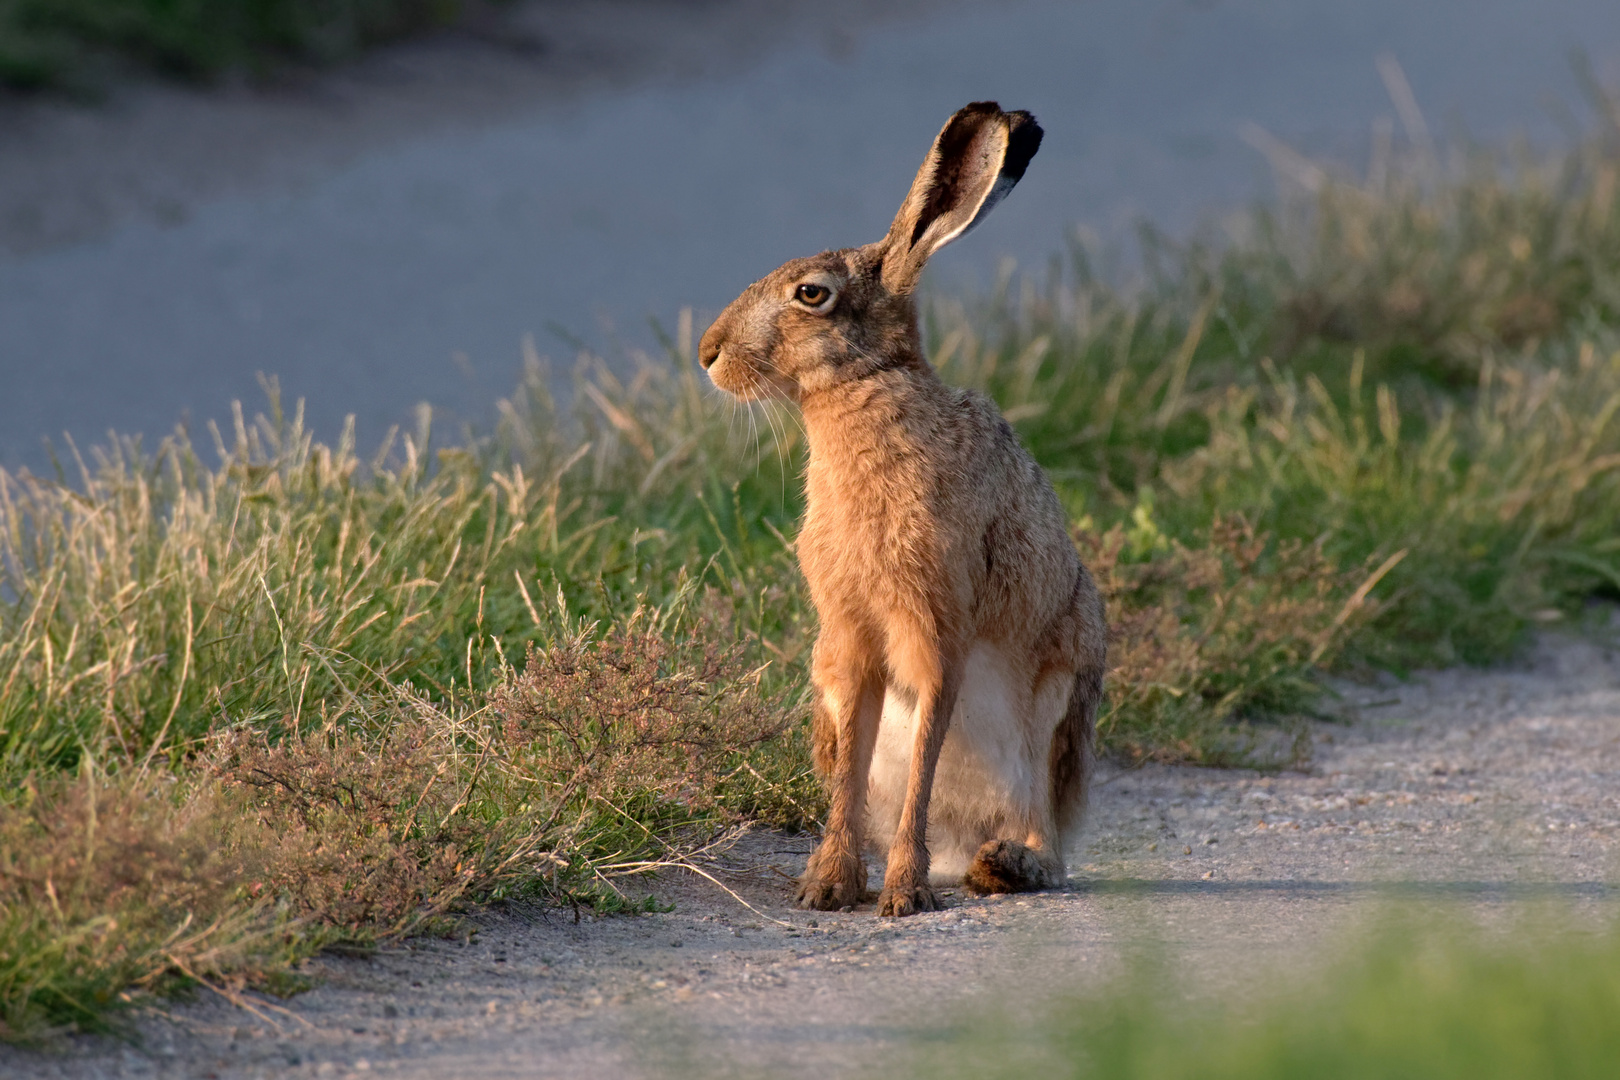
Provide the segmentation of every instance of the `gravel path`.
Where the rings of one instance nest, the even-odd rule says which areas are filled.
[[[516,1077],[590,1075],[840,1075],[872,1071],[899,1042],[947,1029],[970,1015],[1106,981],[1135,947],[1153,946],[1192,997],[1266,986],[1284,964],[1297,972],[1336,954],[1347,935],[1390,906],[1460,905],[1475,918],[1498,923],[1548,906],[1588,924],[1611,919],[1620,903],[1620,652],[1585,640],[1547,637],[1520,668],[1432,673],[1404,684],[1341,686],[1346,723],[1318,727],[1312,768],[1281,774],[1157,767],[1109,774],[1096,788],[1091,821],[1066,891],[983,901],[955,895],[948,910],[901,921],[877,920],[869,910],[817,916],[789,910],[790,882],[810,849],[808,839],[756,833],[736,848],[724,879],[759,910],[756,915],[696,877],[658,883],[672,913],[574,921],[570,913],[489,913],[469,942],[424,941],[367,959],[324,959],[313,966],[320,985],[265,1021],[211,999],[143,1019],[140,1049],[83,1039],[45,1054],[0,1050],[0,1074],[9,1077]]]

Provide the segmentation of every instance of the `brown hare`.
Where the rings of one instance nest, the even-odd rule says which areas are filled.
[[[1059,887],[1065,878],[1063,851],[1083,808],[1105,667],[1105,627],[1102,601],[1068,534],[1066,517],[1051,485],[989,399],[942,383],[923,355],[912,293],[930,255],[977,224],[1022,176],[1043,135],[1032,116],[980,101],[958,111],[941,130],[886,237],[876,243],[794,260],[747,288],[703,335],[698,358],[718,387],[741,399],[780,398],[798,403],[808,438],[807,513],[795,546],[821,625],[813,656],[815,762],[831,793],[826,832],[797,887],[798,906],[827,910],[856,904],[867,894],[863,842],[888,844],[879,914],[901,916],[941,906],[931,883],[961,883],[980,893]]]

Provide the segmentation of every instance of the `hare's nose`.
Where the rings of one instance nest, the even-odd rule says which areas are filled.
[[[700,339],[698,351],[699,363],[704,370],[708,370],[718,359],[722,350],[722,344],[727,336],[727,331],[722,325],[723,320],[717,320],[705,332]]]

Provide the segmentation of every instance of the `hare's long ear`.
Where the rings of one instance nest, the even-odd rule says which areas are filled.
[[[937,250],[973,228],[1021,178],[1042,140],[1042,129],[1027,111],[1003,112],[995,102],[975,102],[952,115],[936,139],[886,237],[881,241],[883,285],[894,293],[909,293],[916,285],[926,263]]]

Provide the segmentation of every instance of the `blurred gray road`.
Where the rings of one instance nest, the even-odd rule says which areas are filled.
[[[947,290],[987,278],[1003,255],[1040,268],[1075,224],[1118,239],[1139,216],[1174,231],[1272,190],[1267,164],[1238,134],[1249,120],[1307,152],[1352,161],[1364,155],[1371,123],[1394,113],[1374,60],[1387,51],[1403,65],[1431,126],[1498,140],[1518,131],[1549,147],[1590,117],[1569,63],[1580,48],[1608,86],[1620,85],[1620,5],[1610,0],[1137,0],[768,4],[761,0],[541,0],[484,29],[386,51],[342,72],[206,93],[159,87],[129,87],[102,107],[0,100],[0,464],[39,463],[41,436],[97,439],[110,427],[159,437],[181,418],[226,417],[231,398],[261,404],[255,372],[277,373],[289,397],[305,396],[318,434],[333,436],[345,413],[357,413],[363,446],[424,399],[449,420],[481,421],[514,381],[523,334],[566,361],[573,351],[551,326],[607,349],[650,342],[649,316],[670,324],[682,305],[711,313],[784,258],[879,236],[939,123],[965,101],[987,97],[1037,112],[1049,135],[1025,182],[988,225],[940,258],[932,281]]]

